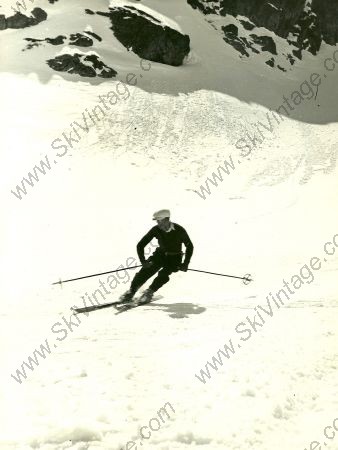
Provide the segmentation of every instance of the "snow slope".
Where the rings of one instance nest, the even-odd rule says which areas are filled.
[[[246,163],[239,166],[203,200],[196,192],[205,180],[231,154],[239,158],[235,143],[289,93],[318,68],[334,49],[327,45],[317,57],[307,57],[290,74],[280,74],[258,61],[246,64],[214,34],[202,17],[182,1],[141,3],[165,20],[172,21],[191,37],[192,51],[187,63],[178,69],[151,62],[150,72],[140,72],[139,58],[119,45],[101,17],[77,15],[78,7],[100,8],[104,2],[59,2],[49,6],[49,20],[29,29],[1,31],[0,38],[5,57],[1,75],[3,113],[1,120],[2,151],[1,202],[9,212],[2,224],[2,273],[1,352],[0,449],[87,450],[126,448],[127,441],[139,441],[139,432],[165,403],[170,401],[176,412],[146,443],[147,449],[184,449],[201,446],[206,450],[306,448],[316,438],[324,444],[323,427],[330,425],[337,415],[337,252],[329,259],[322,247],[337,234],[337,173],[336,72],[324,79],[316,99],[304,101],[292,118],[286,119],[261,141]],[[97,278],[51,287],[52,281],[113,269],[136,256],[135,243],[152,225],[151,212],[162,207],[170,207],[174,220],[186,227],[196,247],[190,267],[233,274],[253,273],[254,282],[247,287],[234,280],[193,273],[179,273],[160,291],[161,297],[151,305],[117,315],[112,307],[91,313],[60,343],[51,328],[57,322],[70,317],[70,306],[82,304],[82,297],[100,287]],[[60,49],[47,47],[20,53],[20,60],[12,57],[22,50],[22,37],[43,37],[84,30],[88,25],[106,35],[101,47],[94,48],[119,74],[117,80],[92,80],[71,76],[61,77],[41,62]],[[233,334],[235,326],[247,316],[253,318],[257,305],[264,305],[267,294],[277,290],[315,256],[327,259],[311,284],[307,284],[256,333],[204,385],[195,376]],[[10,192],[46,153],[56,156],[50,142],[70,131],[70,124],[95,107],[100,95],[118,91],[118,80],[124,82],[129,71],[139,74],[137,87],[120,88],[119,101],[104,118],[82,135],[79,143],[20,200]],[[52,353],[20,384],[10,376],[48,338]],[[114,301],[128,286],[129,277],[124,273],[106,301]],[[329,449],[338,449],[338,438],[326,442]]]

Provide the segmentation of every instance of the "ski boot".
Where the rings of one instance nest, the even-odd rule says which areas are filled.
[[[150,302],[153,297],[154,293],[154,291],[152,289],[148,288],[142,294],[140,298],[139,298],[137,303],[140,304],[142,304]]]
[[[119,297],[119,301],[122,303],[128,303],[133,301],[133,298],[135,293],[129,289],[128,291],[127,291]]]

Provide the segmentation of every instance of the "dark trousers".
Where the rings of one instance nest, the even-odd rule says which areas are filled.
[[[153,281],[149,288],[155,292],[168,282],[171,274],[178,271],[182,260],[182,254],[168,255],[157,249],[152,256],[147,260],[153,264],[149,268],[143,267],[141,269],[134,277],[131,284],[131,290],[135,292],[150,278],[158,272],[157,277]]]

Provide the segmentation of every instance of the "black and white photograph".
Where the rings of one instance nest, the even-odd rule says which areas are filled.
[[[338,0],[0,0],[1,261],[0,366],[0,450],[338,450]]]

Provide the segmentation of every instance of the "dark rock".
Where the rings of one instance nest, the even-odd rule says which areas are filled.
[[[60,35],[55,38],[46,38],[45,40],[52,45],[59,45],[64,44],[64,40],[66,39],[66,36]]]
[[[32,18],[18,12],[11,16],[6,19],[7,28],[18,29],[27,27],[32,25]]]
[[[93,32],[89,31],[85,31],[85,34],[89,35],[93,37],[99,41],[100,41],[101,43],[102,39],[100,36]]]
[[[111,9],[109,13],[97,12],[97,14],[109,17],[111,21],[114,34],[119,41],[129,50],[131,50],[141,58],[157,62],[174,66],[181,66],[185,56],[189,55],[190,47],[190,39],[188,35],[183,35],[177,31],[166,26],[159,25],[149,20],[149,15],[145,14],[141,10],[136,10],[137,14],[129,8],[122,8],[119,7]]]
[[[93,65],[94,68],[99,70],[101,72],[97,75],[104,78],[110,78],[116,75],[118,73],[117,72],[107,66],[101,61],[100,61],[96,55],[88,55],[83,59],[86,61],[90,61]]]
[[[30,42],[26,47],[26,48],[21,51],[23,51],[32,49],[32,48],[40,46],[41,44],[44,40],[40,39],[27,38],[23,39]]]
[[[47,19],[47,14],[43,9],[39,8],[34,8],[31,13],[36,20],[36,22],[35,24],[39,23]]]
[[[318,18],[318,22],[319,30],[325,42],[330,45],[335,45],[338,41],[338,23],[337,19],[338,15],[338,2],[334,0],[312,0],[312,11],[316,14]]]
[[[292,50],[293,55],[299,59],[301,60],[302,58],[302,53],[301,49],[296,49],[298,50]]]
[[[262,50],[263,51],[267,51],[277,56],[276,45],[273,39],[269,36],[258,36],[255,34],[250,34],[250,36],[256,44],[260,45]]]
[[[274,58],[272,58],[267,61],[265,63],[270,66],[273,67],[275,66],[275,63]]]
[[[255,27],[255,25],[248,21],[242,20],[240,20],[241,23],[245,29],[250,31],[254,29]]]
[[[70,45],[74,45],[82,47],[89,47],[93,45],[93,40],[87,36],[80,33],[75,33],[77,34],[71,34],[69,43]]]
[[[66,72],[72,74],[78,74],[84,77],[95,77],[97,76],[105,78],[110,78],[114,77],[117,73],[115,70],[107,66],[101,61],[99,60],[97,55],[81,55],[77,53],[73,55],[68,54],[60,55],[52,59],[46,61],[49,66],[53,69],[60,72]],[[89,61],[92,65],[90,67],[88,64]]]
[[[90,15],[94,15],[95,14],[92,10],[88,9],[85,9],[85,13]]]
[[[300,17],[296,25],[293,27],[292,32],[293,36],[296,37],[296,41],[294,44],[301,50],[307,50],[316,55],[321,45],[322,40],[321,29],[319,24],[319,20],[317,15],[310,11],[311,12],[303,12]]]
[[[250,56],[246,49],[249,46],[245,44],[246,39],[245,38],[241,39],[240,38],[236,39],[230,39],[226,37],[223,40],[232,46],[240,53],[245,56],[249,57]]]
[[[198,0],[187,0],[189,5],[191,6],[195,9],[199,9],[200,10],[205,14],[211,14],[215,13],[214,7],[206,5],[205,2]]]
[[[47,13],[40,8],[34,8],[31,13],[31,16],[27,16],[18,12],[4,20],[6,23],[6,28],[17,29],[24,28],[35,25],[47,19]]]
[[[238,51],[243,55],[250,56],[246,49],[250,49],[256,53],[260,53],[246,38],[238,36],[238,28],[235,24],[230,24],[221,28],[224,33],[224,40],[231,45]],[[252,33],[250,36],[255,44],[257,44],[261,47],[262,51],[268,51],[275,55],[277,54],[276,49],[275,43],[271,37],[267,36],[258,36]]]
[[[229,24],[231,25],[223,26],[222,29],[223,33],[224,31],[224,36],[223,40],[232,46],[240,53],[245,56],[249,57],[249,52],[248,54],[247,49],[251,47],[249,43],[246,38],[242,38],[238,37],[238,29],[235,25]]]
[[[6,17],[4,15],[0,15],[0,30],[5,30],[7,28]]]
[[[232,37],[237,37],[238,35],[238,27],[233,24],[228,24],[230,25],[224,26],[223,25],[222,29],[227,36]]]
[[[235,17],[239,16],[243,16],[247,17],[249,21],[259,27],[264,27],[272,31],[286,40],[290,33],[295,36],[295,42],[291,43],[297,46],[299,50],[306,50],[316,55],[321,45],[322,40],[331,45],[338,43],[338,0],[312,0],[312,2],[306,2],[306,0],[219,0],[219,2],[212,2],[208,0],[186,0],[194,9],[198,9],[205,14],[217,14],[223,16],[229,14]],[[241,22],[246,29],[250,29],[252,25],[248,25],[248,22],[241,20]],[[297,57],[301,57],[301,53],[296,51]]]
[[[47,64],[53,69],[57,71],[63,72],[67,72],[73,74],[78,74],[84,77],[95,77],[96,73],[93,68],[85,65],[80,61],[80,55],[71,55],[65,54],[56,57],[50,60],[47,60]]]
[[[230,14],[234,16],[240,15],[245,16],[253,23],[258,26],[266,28],[273,31],[282,37],[286,38],[291,28],[297,21],[304,8],[305,0],[224,0],[220,0],[220,11],[221,15]]]
[[[26,50],[42,45],[43,43],[47,43],[53,45],[59,45],[64,44],[67,37],[61,35],[54,38],[36,39],[28,38],[24,39],[31,43],[27,45]],[[93,40],[88,36],[86,36],[87,32],[86,34],[76,33],[70,35],[69,40],[69,45],[73,45],[85,47],[89,47],[93,45]],[[95,35],[100,40],[102,39],[94,33],[90,33]]]
[[[32,49],[32,48],[40,46],[45,42],[52,45],[59,45],[63,44],[65,39],[66,39],[66,36],[61,35],[54,38],[37,39],[33,38],[25,38],[26,41],[30,42],[23,51]]]
[[[161,25],[161,21],[154,17],[144,11],[141,11],[134,7],[132,6],[124,6],[124,8],[129,10],[133,12],[139,13],[141,12],[142,16],[146,18],[151,20],[152,21],[156,22]]]
[[[288,61],[289,61],[292,66],[295,62],[295,59],[291,54],[287,54],[286,56]]]
[[[233,41],[232,44],[233,47],[243,55],[249,57],[249,53],[246,50],[246,48],[250,48],[250,46],[246,38],[238,38],[238,39]]]
[[[284,72],[287,72],[287,70],[281,66],[279,65],[277,65],[277,68]]]

